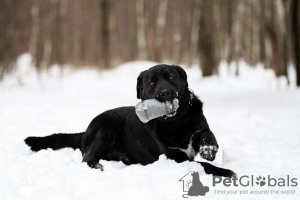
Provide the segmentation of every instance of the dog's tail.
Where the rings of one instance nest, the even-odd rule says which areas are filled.
[[[206,173],[208,174],[212,174],[214,176],[232,177],[235,177],[236,175],[236,173],[228,169],[220,168],[215,166],[208,163],[203,162],[199,162],[203,167]]]
[[[29,137],[24,140],[27,145],[30,146],[32,151],[38,151],[44,149],[50,148],[54,150],[61,149],[61,148],[70,147],[74,149],[80,148],[81,146],[81,140],[84,132],[81,133],[69,134],[58,133],[60,134],[53,134],[48,136],[42,137]]]

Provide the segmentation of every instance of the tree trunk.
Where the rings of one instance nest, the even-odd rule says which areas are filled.
[[[199,57],[201,65],[202,73],[203,76],[210,76],[213,74],[213,70],[217,68],[217,64],[215,50],[214,36],[213,11],[213,0],[209,0],[211,1],[203,1],[202,8],[203,13],[201,15],[200,22],[199,41]]]
[[[194,60],[197,56],[197,47],[199,39],[200,20],[201,8],[201,1],[199,0],[195,0],[194,5],[192,21],[191,36],[190,47],[188,61],[188,66],[190,66],[193,64]]]
[[[110,7],[109,3],[110,4],[109,0],[101,0],[101,19],[102,19],[101,23],[102,27],[101,26],[102,36],[102,52],[104,68],[106,69],[110,68],[111,64],[110,57],[110,37],[109,23]]]
[[[34,0],[31,10],[32,23],[31,32],[30,40],[29,45],[29,51],[32,56],[32,61],[35,66],[36,64],[36,59],[35,61],[37,54],[37,47],[38,43],[39,29],[40,29],[39,24],[39,2],[38,0]]]
[[[264,41],[265,37],[265,5],[265,0],[261,0],[260,3],[261,10],[260,11],[260,19],[259,23],[260,27],[259,34],[259,61],[265,64],[265,45]]]
[[[145,14],[144,0],[136,0],[136,17],[137,31],[137,35],[138,53],[138,58],[141,59],[146,59],[147,57],[146,46],[146,42],[145,23],[145,17],[144,12]]]
[[[156,36],[156,47],[157,47],[156,51],[158,51],[158,61],[160,62],[163,57],[163,47],[162,43],[164,35],[164,31],[165,27],[166,19],[168,4],[168,0],[161,0],[159,6],[157,21]]]
[[[81,15],[82,13],[81,1],[74,1],[73,4],[73,42],[72,41],[73,47],[73,64],[76,66],[80,65],[81,63],[80,64],[81,58],[80,60],[81,50]]]
[[[172,33],[173,39],[173,47],[172,58],[173,62],[178,63],[180,63],[180,58],[181,40],[181,32],[180,28],[181,22],[181,2],[183,1],[177,1],[176,0],[175,5],[173,9],[173,12],[176,13],[175,16],[173,15],[174,20],[173,21],[173,35]]]
[[[297,86],[300,87],[300,44],[299,29],[300,25],[299,21],[299,12],[298,14],[299,8],[299,4],[298,0],[293,0],[291,4],[291,16],[292,22],[291,29],[293,41],[293,47],[294,55],[293,53],[294,60],[293,58],[296,71],[297,82]]]

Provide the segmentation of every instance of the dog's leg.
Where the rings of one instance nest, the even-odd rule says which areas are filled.
[[[209,129],[205,129],[201,134],[200,140],[199,153],[201,157],[207,160],[212,161],[215,159],[217,151],[218,152],[219,147],[214,135]]]
[[[104,158],[103,158],[104,160],[113,161],[122,161],[125,165],[129,165],[132,164],[132,163],[125,152],[121,150],[118,150],[114,147],[112,150],[106,153]]]
[[[199,145],[199,152],[201,157],[207,160],[212,161],[214,160],[219,147],[216,139],[214,135],[210,130],[209,126],[205,117],[202,112],[200,119],[200,126],[197,128],[202,131],[199,131],[200,134],[195,135],[196,138],[200,136],[199,140],[200,139],[199,143],[196,144]],[[195,147],[197,151],[198,151],[198,147]]]
[[[214,175],[215,176],[232,177],[236,176],[236,173],[228,169],[220,168],[210,164],[209,163],[193,161],[201,164],[204,169],[205,173]],[[178,163],[180,163],[188,160],[192,162],[193,160],[188,158],[186,154],[177,150],[173,150],[173,151],[168,153],[167,156],[169,158],[174,160]]]
[[[87,162],[88,165],[92,168],[99,169],[103,172],[104,168],[99,162],[99,160],[105,158],[105,156],[113,147],[113,145],[115,141],[116,132],[107,128],[104,128],[100,127],[89,147],[88,147],[84,153],[83,160],[83,162]]]
[[[115,147],[116,139],[117,134],[121,132],[121,121],[117,114],[108,110],[107,112],[101,114],[94,119],[89,126],[85,134],[82,139],[82,145],[81,149],[83,156],[83,162],[87,162],[90,167],[102,170],[104,169],[102,165],[99,162],[100,159],[106,159],[110,153],[115,151]]]
[[[220,168],[215,166],[208,163],[202,162],[197,162],[201,164],[204,169],[204,170],[207,174],[211,174],[214,176],[233,177],[236,176],[236,173],[228,169]]]
[[[169,148],[167,152],[166,151],[166,156],[170,159],[174,160],[178,163],[180,163],[188,160],[191,161],[194,159],[189,158],[186,153],[182,152],[180,149],[176,148],[177,149],[173,148]]]

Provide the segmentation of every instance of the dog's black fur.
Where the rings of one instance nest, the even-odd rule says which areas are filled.
[[[161,154],[165,154],[169,158],[174,160],[179,163],[185,161],[193,161],[194,156],[200,151],[200,155],[207,160],[214,160],[218,147],[217,142],[213,134],[210,130],[207,122],[203,114],[202,103],[188,88],[187,76],[184,70],[180,66],[157,65],[141,73],[137,80],[137,98],[142,100],[155,98],[161,102],[170,101],[177,97],[179,101],[179,107],[175,116],[171,117],[162,117],[152,120],[145,124],[140,121],[136,115],[134,107],[122,107],[107,111],[94,118],[85,132],[73,134],[55,134],[44,137],[29,137],[25,139],[26,144],[30,146],[33,151],[50,148],[55,150],[66,147],[79,148],[83,155],[83,162],[87,162],[90,167],[103,170],[103,166],[99,163],[99,159],[121,161],[127,165],[139,163],[145,165],[155,162]],[[232,171],[227,169],[219,168],[207,163],[199,162],[203,166],[206,173],[221,176],[230,177],[236,174]]]

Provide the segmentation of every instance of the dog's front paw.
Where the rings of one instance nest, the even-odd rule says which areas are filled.
[[[218,147],[216,145],[204,144],[202,145],[200,145],[200,147],[199,152],[201,157],[209,161],[213,161],[215,159],[217,151],[218,151]]]

